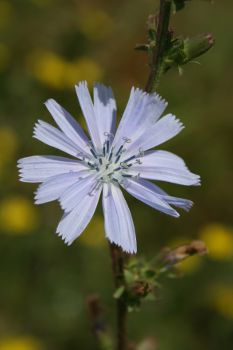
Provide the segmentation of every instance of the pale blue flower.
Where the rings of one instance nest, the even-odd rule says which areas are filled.
[[[137,199],[158,210],[177,218],[179,213],[172,206],[188,210],[192,207],[192,202],[188,200],[174,197],[169,195],[147,179],[186,185],[198,185],[200,180],[198,176],[190,172],[181,158],[167,151],[159,150],[149,150],[169,140],[179,133],[183,128],[182,123],[171,114],[160,117],[168,104],[156,94],[148,94],[138,89],[132,88],[129,100],[118,127],[116,131],[116,103],[111,88],[95,83],[93,103],[89,93],[86,82],[81,82],[76,87],[77,96],[90,134],[90,140],[86,135],[78,123],[68,112],[52,99],[48,100],[45,104],[59,128],[55,127],[39,119],[34,129],[34,137],[41,141],[74,157],[73,159],[55,156],[33,156],[25,158],[19,160],[18,165],[20,169],[20,180],[26,182],[41,182],[35,195],[35,203],[38,204],[58,200],[64,212],[63,216],[57,228],[57,234],[69,245],[81,234],[90,221],[96,209],[101,193],[105,224],[106,237],[127,252],[134,254],[137,250],[135,230],[131,214],[122,192],[121,187]]]

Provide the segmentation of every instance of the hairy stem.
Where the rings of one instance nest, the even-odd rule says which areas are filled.
[[[152,56],[152,61],[150,67],[150,73],[146,85],[145,89],[148,93],[152,92],[155,86],[158,82],[162,71],[162,63],[164,55],[164,51],[166,47],[166,44],[168,36],[168,31],[171,12],[171,0],[160,0],[160,6],[157,25],[156,36],[156,44]]]
[[[117,310],[117,350],[126,350],[127,348],[127,306],[123,299],[119,298],[116,302]],[[117,246],[113,244],[109,244],[111,254],[113,274],[114,278],[115,286],[117,288],[121,286],[121,285],[125,283],[124,278],[124,254],[121,249]]]

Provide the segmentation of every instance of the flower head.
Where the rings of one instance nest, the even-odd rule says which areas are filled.
[[[185,185],[199,185],[199,177],[188,170],[183,160],[170,152],[159,150],[150,150],[178,134],[183,128],[182,124],[173,115],[168,114],[160,118],[168,104],[156,94],[148,94],[138,89],[132,88],[128,102],[117,130],[116,129],[116,103],[111,89],[101,84],[94,85],[93,103],[89,93],[86,82],[81,82],[76,87],[77,96],[85,119],[90,137],[89,139],[78,123],[68,112],[52,99],[48,100],[45,104],[59,128],[39,120],[34,129],[34,137],[41,141],[74,157],[73,159],[54,156],[33,156],[18,160],[21,181],[41,183],[35,195],[35,203],[38,204],[58,200],[64,212],[63,216],[57,228],[57,233],[67,244],[71,244],[83,231],[90,221],[96,209],[101,193],[105,223],[106,235],[109,241],[121,246],[124,251],[131,253],[135,253],[137,249],[135,231],[131,214],[122,192],[121,187],[139,200],[160,211],[175,217],[180,216],[173,206],[187,210],[193,205],[191,201],[170,196],[159,187],[148,180],[165,181]]]

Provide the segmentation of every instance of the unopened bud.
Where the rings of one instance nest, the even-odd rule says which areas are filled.
[[[185,59],[187,62],[191,60],[200,56],[206,52],[213,46],[215,41],[214,40],[213,36],[209,33],[210,34],[202,34],[195,37],[185,39],[184,42],[184,48],[183,48],[185,55]]]

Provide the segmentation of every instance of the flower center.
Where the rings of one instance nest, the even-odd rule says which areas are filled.
[[[134,164],[141,164],[141,159],[143,156],[142,150],[139,150],[138,154],[134,155],[123,161],[122,160],[122,156],[127,150],[126,144],[130,143],[131,141],[128,137],[123,137],[121,146],[117,149],[111,146],[110,137],[108,133],[102,149],[101,152],[97,152],[94,147],[92,143],[88,144],[92,157],[79,156],[85,164],[89,167],[91,172],[95,173],[97,176],[97,183],[108,183],[112,182],[125,183],[126,179],[129,178],[135,177],[135,175],[131,175],[127,173],[128,169]],[[139,175],[137,173],[137,178]]]

